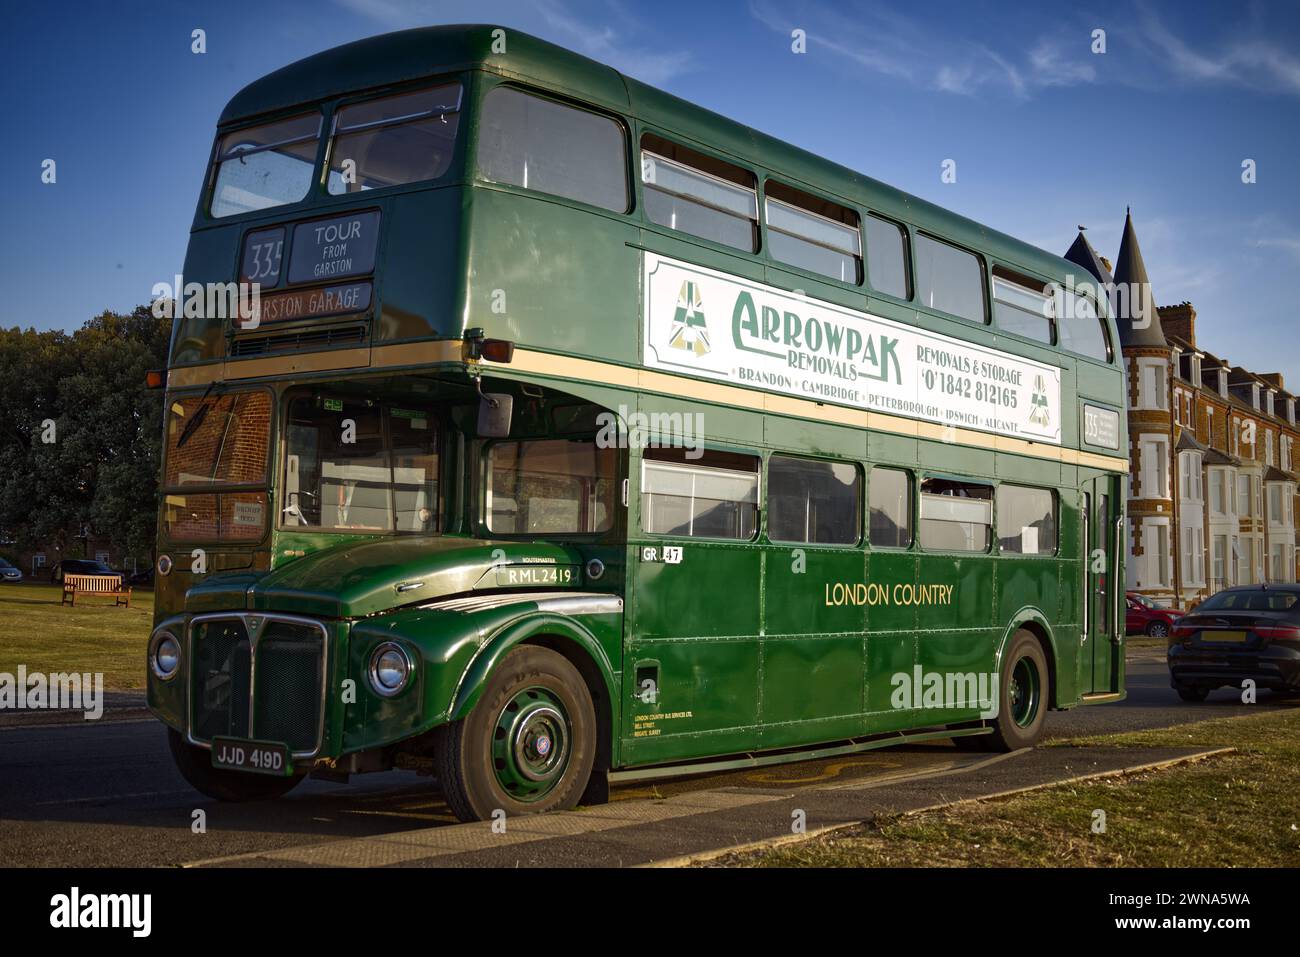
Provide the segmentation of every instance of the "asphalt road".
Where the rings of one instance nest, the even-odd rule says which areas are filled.
[[[343,785],[307,780],[282,801],[247,805],[219,804],[192,792],[172,765],[161,725],[151,720],[0,729],[0,863],[10,866],[164,866],[229,855],[455,823],[432,781],[406,771],[358,776]],[[1265,691],[1256,705],[1243,705],[1231,689],[1221,689],[1202,704],[1185,704],[1170,690],[1163,658],[1139,654],[1130,658],[1127,701],[1048,715],[1048,737],[1145,729],[1286,706]],[[854,756],[618,788],[614,800],[676,793],[700,788],[791,786],[919,769],[952,756],[954,749],[945,743],[884,749]],[[200,811],[207,832],[197,834],[193,825]]]

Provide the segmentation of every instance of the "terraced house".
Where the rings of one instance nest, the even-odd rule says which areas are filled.
[[[1080,234],[1066,256],[1115,290],[1115,305],[1128,382],[1130,474],[1126,526],[1130,554],[1126,586],[1162,604],[1188,607],[1229,585],[1297,581],[1296,548],[1297,438],[1297,396],[1286,390],[1281,373],[1255,373],[1205,349],[1196,341],[1196,309],[1188,302],[1156,307],[1130,215],[1126,220],[1113,278],[1106,262]],[[1147,289],[1147,295],[1129,294],[1130,290]]]

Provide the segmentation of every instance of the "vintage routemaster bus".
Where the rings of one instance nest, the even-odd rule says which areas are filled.
[[[462,820],[599,802],[613,782],[838,754],[931,737],[1000,750],[1032,745],[1047,713],[1124,695],[1118,535],[1127,465],[1123,374],[1105,292],[1065,261],[525,34],[488,25],[415,29],[364,40],[300,60],[240,90],[220,117],[183,271],[187,284],[258,283],[261,310],[247,321],[179,305],[167,373],[155,629],[148,646],[148,699],[185,777],[204,794],[231,801],[281,796],[308,773],[331,779],[397,767],[431,773]]]

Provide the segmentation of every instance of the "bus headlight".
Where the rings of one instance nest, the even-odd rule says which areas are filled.
[[[152,641],[149,656],[151,669],[156,677],[163,681],[167,681],[174,677],[179,670],[181,658],[180,642],[171,632],[165,630],[156,633]]]
[[[377,647],[370,658],[369,677],[372,688],[378,694],[384,697],[392,697],[401,692],[409,682],[415,667],[404,647],[392,642],[387,642]]]

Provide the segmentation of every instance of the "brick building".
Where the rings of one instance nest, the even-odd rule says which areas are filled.
[[[1126,587],[1165,605],[1189,607],[1227,585],[1297,581],[1296,493],[1298,484],[1296,396],[1286,390],[1281,373],[1257,373],[1233,364],[1196,341],[1196,312],[1190,302],[1156,307],[1130,214],[1126,220],[1111,288],[1128,382],[1130,475],[1126,525],[1129,547]],[[1081,233],[1066,256],[1104,282],[1111,280],[1104,263]]]

